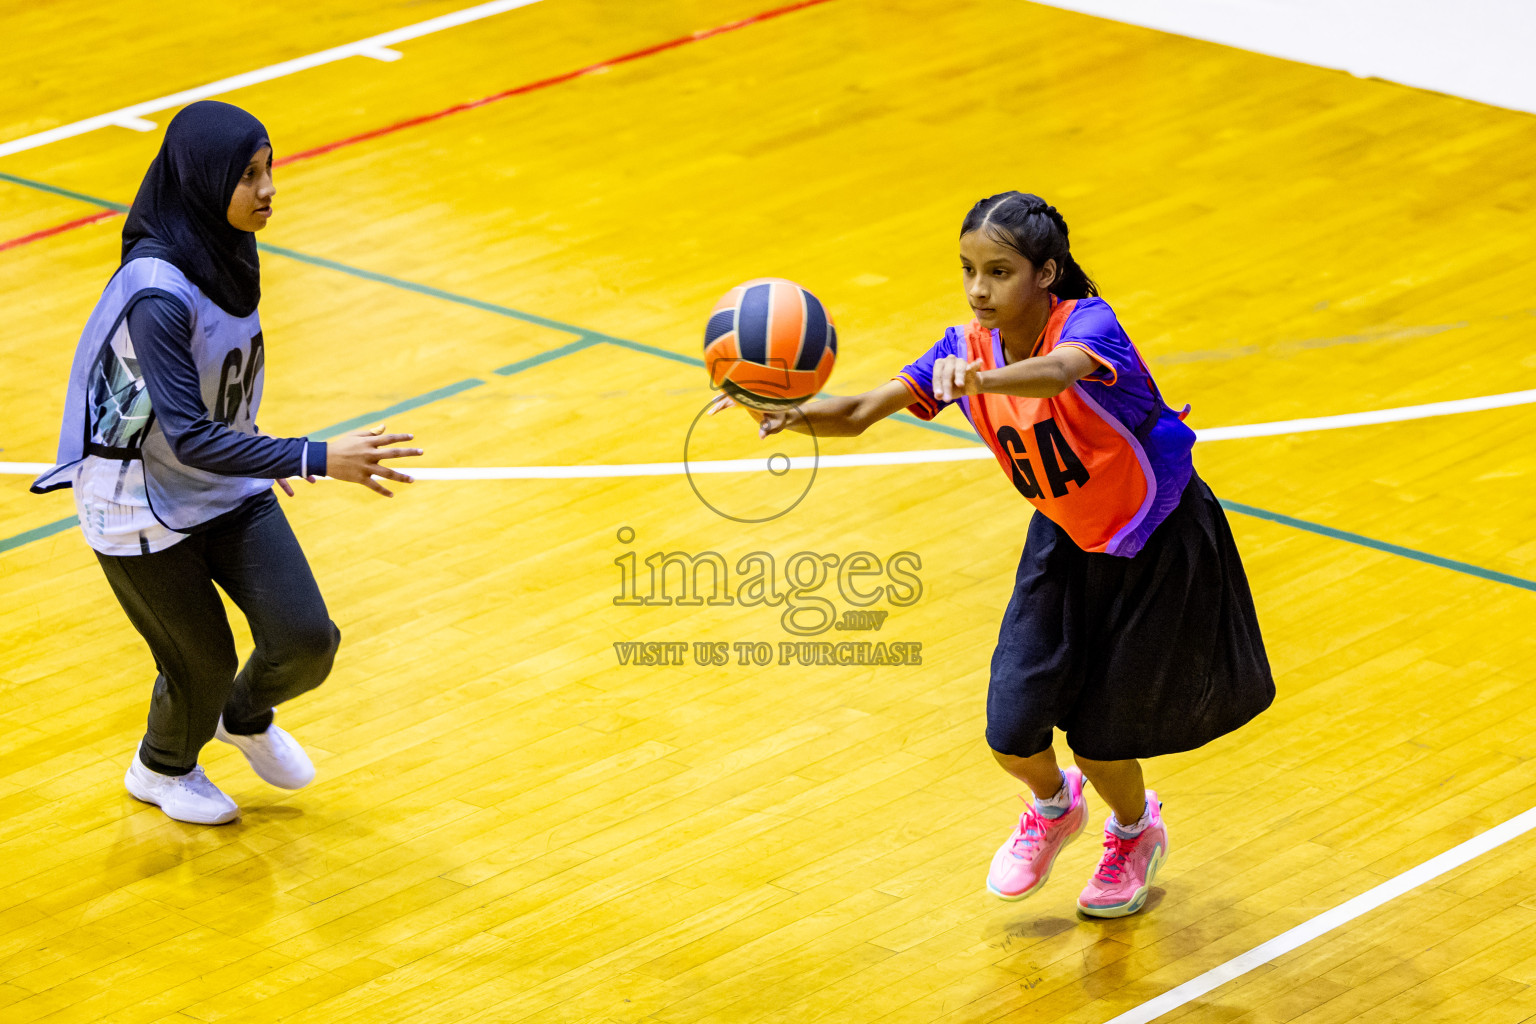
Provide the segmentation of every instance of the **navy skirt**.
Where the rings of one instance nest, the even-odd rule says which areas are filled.
[[[1222,507],[1203,480],[1193,475],[1178,505],[1134,558],[1082,551],[1061,528],[1036,511],[1032,520],[991,666],[986,737],[993,750],[1022,757],[1039,753],[1052,743],[1052,728],[1062,728],[1072,751],[1096,761],[1151,757],[1196,748],[1246,723],[1272,703],[1275,689],[1246,576]]]

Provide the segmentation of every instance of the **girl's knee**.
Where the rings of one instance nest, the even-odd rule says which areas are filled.
[[[1053,733],[1049,727],[1043,729],[991,721],[987,726],[985,738],[994,756],[1002,757],[1025,758],[1037,756],[1052,748]]]
[[[1113,770],[1118,767],[1134,764],[1135,760],[1100,760],[1089,758],[1077,751],[1073,751],[1074,762],[1086,774],[1095,769]]]
[[[305,653],[308,658],[316,662],[322,662],[329,668],[339,648],[340,633],[338,627],[328,619],[322,624],[316,624],[316,628],[309,631],[305,641]]]
[[[339,629],[328,618],[303,624],[286,632],[269,656],[280,664],[309,667],[318,671],[322,676],[329,670],[339,646]]]

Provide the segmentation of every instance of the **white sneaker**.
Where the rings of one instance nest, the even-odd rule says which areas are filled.
[[[138,800],[159,806],[171,818],[185,822],[211,825],[229,822],[239,816],[239,807],[207,778],[200,765],[185,775],[171,776],[158,773],[144,766],[136,751],[124,779],[128,792]]]
[[[225,730],[221,716],[214,735],[217,739],[235,746],[244,754],[254,771],[265,781],[277,787],[292,790],[302,788],[314,779],[316,772],[311,760],[293,737],[273,723],[262,733],[247,735],[230,734]]]

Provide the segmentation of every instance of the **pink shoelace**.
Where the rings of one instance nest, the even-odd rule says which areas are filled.
[[[1107,834],[1103,845],[1106,851],[1101,860],[1094,880],[1112,884],[1120,882],[1128,856],[1141,836],[1127,839],[1111,834]]]
[[[1049,821],[1031,803],[1021,817],[1018,836],[1013,842],[1010,852],[1022,858],[1037,849],[1043,840]]]

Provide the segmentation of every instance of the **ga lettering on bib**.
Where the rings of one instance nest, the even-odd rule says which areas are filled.
[[[962,397],[959,401],[967,418],[1019,493],[1069,535],[1082,550],[1130,557],[1138,552],[1157,525],[1173,510],[1193,470],[1189,455],[1195,435],[1163,401],[1143,361],[1102,299],[1055,300],[1046,326],[1030,355],[1043,356],[1062,346],[1081,348],[1099,365],[1095,371],[1051,399],[988,394]],[[974,323],[951,328],[932,350],[897,376],[915,397],[911,412],[929,420],[943,407],[932,392],[932,365],[937,358],[949,354],[980,361],[985,371],[1007,365],[999,334]]]

